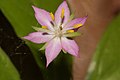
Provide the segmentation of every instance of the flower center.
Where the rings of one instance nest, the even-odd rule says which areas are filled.
[[[56,37],[62,37],[63,34],[62,27],[61,25],[58,29],[56,29],[54,33]]]
[[[54,33],[56,37],[62,37],[64,33],[63,30],[62,26],[60,26],[60,27],[56,29]]]

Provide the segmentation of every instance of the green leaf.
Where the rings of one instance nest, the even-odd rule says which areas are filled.
[[[82,34],[78,32],[71,32],[73,33],[68,33],[63,36],[69,37],[73,37],[80,36]]]
[[[97,51],[96,49],[95,55],[92,62],[90,67],[88,71],[88,73],[87,80],[120,80],[120,15],[116,17],[108,27],[107,32],[106,30],[105,34],[102,39],[99,45],[98,46]]]
[[[21,80],[19,74],[14,66],[8,57],[0,47],[0,80]]]
[[[27,35],[31,32],[36,31],[31,27],[33,26],[40,27],[40,26],[37,22],[34,16],[34,12],[32,8],[32,5],[34,5],[40,8],[42,8],[50,12],[55,12],[55,11],[59,5],[62,1],[63,0],[51,0],[53,1],[49,0],[18,0],[20,1],[16,0],[0,0],[0,8],[4,14],[5,15],[12,25],[16,33],[19,37],[22,37]],[[71,75],[69,75],[71,70],[71,67],[68,66],[71,66],[71,56],[67,55],[68,56],[60,54],[59,56],[63,55],[62,56],[62,57],[57,59],[54,61],[54,65],[51,64],[50,68],[46,69],[45,64],[45,57],[43,55],[45,54],[39,54],[42,53],[38,50],[43,46],[39,44],[35,44],[31,42],[27,41],[26,42],[27,46],[28,45],[32,52],[35,59],[43,74],[45,79],[48,80],[68,80],[68,77],[69,79]],[[59,61],[60,63],[56,62]],[[62,67],[59,67],[60,66]]]

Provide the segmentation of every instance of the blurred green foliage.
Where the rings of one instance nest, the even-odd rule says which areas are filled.
[[[96,49],[95,55],[92,62],[88,72],[87,80],[120,80],[120,15],[118,16],[112,21],[108,27],[108,28],[105,33],[105,34],[102,39],[99,45],[98,46],[97,51]]]
[[[19,74],[14,66],[8,57],[0,47],[0,80],[21,80]]]

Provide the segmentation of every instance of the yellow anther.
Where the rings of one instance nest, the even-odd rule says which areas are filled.
[[[65,17],[64,16],[65,11],[63,7],[61,13],[61,18]]]
[[[75,31],[73,30],[67,30],[68,33],[73,33]]]
[[[47,29],[47,26],[42,26],[43,29]]]
[[[55,18],[52,12],[51,11],[50,15],[53,21]]]
[[[81,24],[77,24],[72,27],[76,28],[81,27],[83,24],[79,23]]]

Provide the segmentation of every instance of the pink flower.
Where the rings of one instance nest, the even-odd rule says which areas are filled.
[[[79,27],[83,26],[83,25],[85,22],[87,18],[87,17],[73,19],[73,21],[72,18],[73,18],[72,15],[70,17],[70,12],[67,4],[66,1],[62,1],[64,2],[60,5],[55,13],[55,17],[53,14],[46,11],[42,9],[38,8],[34,6],[32,6],[35,12],[35,16],[37,20],[42,26],[42,28],[40,28],[34,27],[35,30],[37,30],[37,32],[30,33],[29,35],[24,37],[26,39],[31,41],[35,43],[45,43],[46,41],[45,47],[44,45],[45,50],[45,54],[47,61],[46,67],[47,66],[57,57],[61,50],[65,51],[63,52],[68,52],[70,54],[74,56],[78,56],[79,47],[78,46],[74,40],[73,41],[72,37],[79,36],[79,33],[75,31],[77,31]]]

